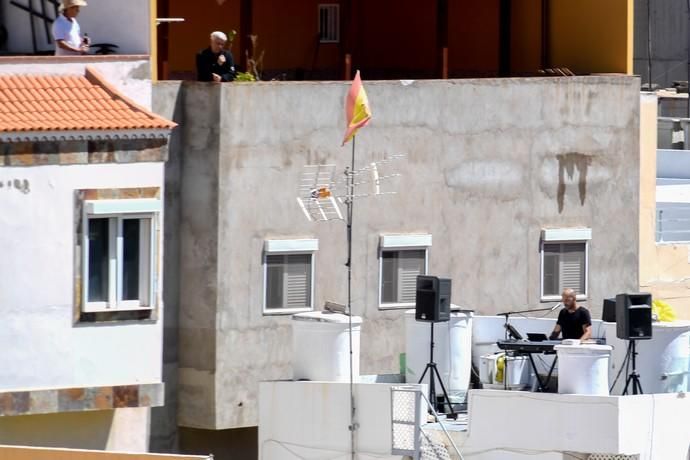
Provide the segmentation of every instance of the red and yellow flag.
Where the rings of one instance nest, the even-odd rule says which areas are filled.
[[[357,71],[346,99],[346,117],[348,124],[342,146],[352,139],[360,128],[365,126],[371,120],[371,114],[369,106],[368,99],[361,80],[359,71]]]

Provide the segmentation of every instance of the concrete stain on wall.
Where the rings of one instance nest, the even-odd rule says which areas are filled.
[[[30,189],[30,182],[26,179],[15,179],[11,180],[4,181],[0,180],[0,189],[15,190],[19,191],[24,194],[29,194],[31,190]]]
[[[563,213],[566,188],[566,173],[568,182],[573,182],[576,170],[578,175],[577,181],[578,185],[579,197],[581,205],[585,204],[587,191],[587,178],[588,170],[592,162],[592,156],[580,153],[567,153],[558,155],[557,156],[559,168],[558,175],[558,182],[557,195],[558,209],[559,213]]]

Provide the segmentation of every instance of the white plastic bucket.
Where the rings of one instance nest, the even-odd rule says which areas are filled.
[[[530,364],[527,357],[521,356],[514,357],[510,356],[506,358],[507,366],[507,383],[497,380],[496,375],[498,358],[504,353],[498,353],[482,356],[480,358],[480,367],[479,365],[480,380],[485,388],[492,388],[501,389],[505,387],[512,389],[517,389],[529,386],[531,374]]]
[[[472,324],[473,312],[465,310],[451,311],[450,321],[434,324],[434,360],[452,402],[463,402],[469,387],[471,372]],[[405,312],[406,334],[406,382],[417,384],[430,358],[430,323],[415,321],[415,310],[409,310]],[[423,382],[428,384],[429,380],[427,375]],[[441,391],[437,382],[437,394]]]
[[[293,315],[293,379],[300,380],[346,382],[350,378],[349,347],[349,319],[347,315],[319,311]],[[359,381],[360,335],[362,321],[360,317],[352,317],[353,378],[355,382]]]
[[[608,378],[609,361],[612,347],[607,345],[588,345],[559,345],[555,347],[557,352],[559,372],[558,385],[558,392],[562,394],[609,395]]]

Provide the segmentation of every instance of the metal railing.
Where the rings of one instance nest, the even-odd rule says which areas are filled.
[[[690,205],[676,204],[677,205],[657,209],[656,216],[656,243],[690,243]]]

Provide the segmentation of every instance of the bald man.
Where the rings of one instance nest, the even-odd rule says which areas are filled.
[[[591,338],[591,316],[589,311],[584,307],[578,305],[576,299],[576,292],[572,289],[565,289],[562,294],[562,303],[564,307],[560,312],[558,318],[557,323],[550,337],[551,340],[557,340],[562,331],[563,339],[574,339],[585,340]]]

